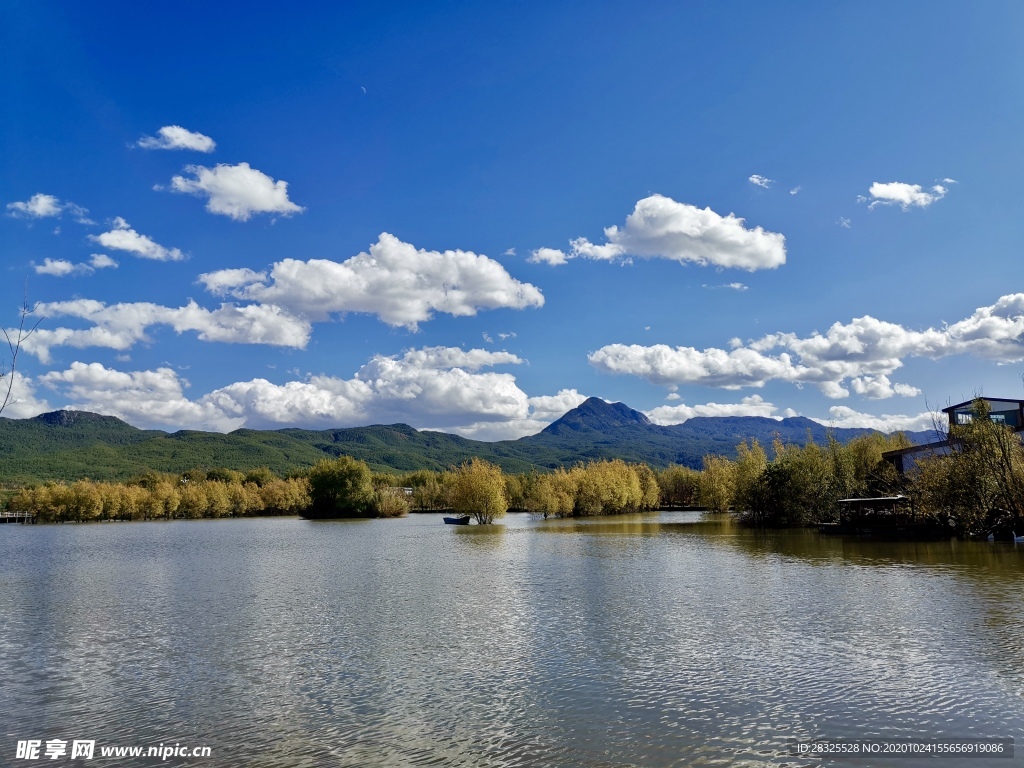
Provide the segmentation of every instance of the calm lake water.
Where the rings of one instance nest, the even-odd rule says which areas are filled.
[[[879,543],[823,537],[808,531],[752,532],[690,513],[556,522],[511,515],[499,527],[444,527],[439,515],[416,515],[403,520],[314,522],[280,519],[0,527],[0,765],[381,766],[538,766],[825,765],[833,762],[791,756],[788,738],[1014,737],[1018,756],[1008,760],[927,760],[928,765],[1019,765],[1024,763],[1024,547],[1006,543]],[[19,739],[95,739],[95,761],[15,760]],[[99,758],[100,745],[162,745],[211,746],[207,759]],[[918,759],[836,760],[835,765],[915,765]]]

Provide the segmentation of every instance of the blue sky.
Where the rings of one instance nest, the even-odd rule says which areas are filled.
[[[1024,283],[1018,236],[1024,173],[1024,7],[1017,3],[899,3],[309,3],[282,10],[278,4],[178,4],[12,2],[0,9],[0,143],[0,322],[12,328],[25,293],[41,323],[20,357],[11,417],[69,406],[113,414],[141,427],[212,429],[345,426],[399,422],[491,440],[531,434],[589,395],[625,402],[664,424],[698,415],[803,415],[840,426],[925,428],[930,410],[974,395],[1024,397]]]

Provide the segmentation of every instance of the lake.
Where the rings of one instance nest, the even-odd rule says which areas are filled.
[[[978,542],[885,543],[820,536],[811,530],[755,532],[697,513],[665,512],[624,517],[548,521],[512,514],[498,526],[444,526],[438,514],[392,520],[311,522],[294,518],[0,527],[0,765],[91,765],[93,760],[16,760],[18,741],[92,740],[97,765],[281,766],[518,766],[829,765],[833,761],[792,755],[790,739],[1016,738],[1017,758],[992,760],[932,759],[928,765],[1007,765],[1024,763],[1024,545]],[[210,747],[210,758],[100,758],[102,745]],[[918,761],[880,756],[833,764],[910,766]]]

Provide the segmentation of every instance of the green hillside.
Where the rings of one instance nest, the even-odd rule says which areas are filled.
[[[444,470],[476,456],[500,465],[504,471],[516,473],[572,465],[581,461],[617,458],[663,468],[671,463],[699,467],[704,454],[735,456],[736,444],[753,437],[768,446],[776,436],[788,443],[825,442],[829,431],[820,424],[804,418],[777,420],[755,417],[695,418],[676,426],[655,426],[642,414],[620,403],[610,404],[592,397],[538,434],[513,441],[482,442],[445,433],[417,430],[403,424],[324,430],[287,429],[277,430],[242,429],[228,434],[193,431],[166,432],[137,429],[113,417],[74,411],[60,411],[22,420],[0,418],[0,487],[49,480],[125,480],[148,471],[179,472],[194,468],[224,467],[242,471],[264,466],[281,475],[311,465],[325,457],[346,454],[367,462],[376,471]],[[841,443],[871,430],[832,430]],[[929,437],[912,435],[920,443]]]

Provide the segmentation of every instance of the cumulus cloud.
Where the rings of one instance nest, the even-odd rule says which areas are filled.
[[[945,196],[948,191],[947,187],[937,184],[933,186],[928,190],[924,190],[921,185],[898,182],[882,183],[874,182],[869,189],[869,197],[860,197],[862,201],[870,200],[869,210],[881,205],[899,205],[905,212],[912,207],[926,207]]]
[[[266,272],[258,272],[248,268],[230,268],[200,275],[199,280],[209,292],[219,295],[225,295],[241,287],[263,282],[268,278]]]
[[[85,410],[115,416],[141,428],[193,428],[225,432],[242,427],[244,419],[228,417],[210,403],[189,401],[184,394],[184,388],[190,384],[170,368],[163,367],[150,371],[121,372],[96,363],[73,362],[67,370],[50,372],[40,377],[41,382],[71,400],[73,409]]]
[[[479,309],[543,306],[543,296],[534,286],[516,281],[498,263],[486,257],[463,251],[425,252],[385,234],[369,251],[341,263],[323,260],[279,262],[269,274],[246,269],[230,269],[202,275],[199,280],[212,292],[256,302],[251,304],[222,303],[219,309],[208,310],[191,301],[184,307],[168,307],[145,302],[112,304],[86,299],[40,304],[36,312],[43,317],[73,317],[91,324],[85,328],[40,328],[25,349],[46,362],[54,346],[103,347],[124,351],[140,341],[148,341],[147,330],[155,325],[168,325],[178,332],[195,331],[201,340],[306,347],[314,323],[345,312],[371,312],[389,324],[417,330],[419,322],[430,319],[436,310],[457,316],[474,315]],[[52,274],[70,274],[77,270],[117,265],[105,254],[96,254],[90,265],[51,262],[42,266]],[[106,244],[118,247],[109,237]]]
[[[163,261],[176,261],[185,259],[185,254],[177,248],[167,248],[158,244],[149,237],[141,234],[132,228],[126,220],[120,217],[116,217],[113,222],[113,229],[96,236],[89,236],[92,240],[107,248],[128,252],[140,258]]]
[[[877,416],[858,412],[846,406],[834,406],[829,409],[830,417],[826,419],[813,419],[820,423],[839,428],[862,428],[873,429],[884,432],[907,431],[930,431],[934,425],[933,419],[935,415],[930,412],[923,412],[916,415],[887,415]]]
[[[43,264],[39,264],[33,265],[36,274],[42,274],[54,276],[64,276],[91,272],[91,268],[86,264],[76,264],[66,260],[58,259],[45,258]]]
[[[40,380],[73,401],[74,407],[114,415],[138,426],[172,428],[187,427],[228,431],[244,426],[256,428],[304,427],[323,428],[404,422],[417,428],[442,429],[482,439],[515,438],[538,431],[586,398],[574,390],[563,390],[552,396],[529,397],[516,384],[514,375],[480,369],[523,362],[512,354],[483,350],[434,347],[410,350],[399,356],[375,356],[349,379],[322,375],[278,385],[263,379],[232,383],[190,401],[184,394],[188,382],[169,367],[150,371],[120,372],[96,363],[73,363],[67,370],[48,373]]]
[[[916,331],[866,315],[847,324],[835,323],[825,334],[818,333],[802,338],[792,333],[774,333],[746,343],[733,339],[731,349],[628,345],[612,343],[588,355],[592,365],[604,372],[637,375],[656,385],[698,384],[727,389],[764,386],[769,380],[815,385],[829,398],[849,397],[850,389],[868,398],[917,395],[921,391],[910,385],[890,382],[888,376],[900,368],[905,357],[939,358],[957,354],[967,354],[1001,363],[1024,362],[1024,294],[1005,295],[992,305],[978,308],[971,316],[952,325]]]
[[[3,411],[3,417],[19,419],[30,418],[49,411],[54,410],[47,401],[37,397],[34,384],[31,378],[24,376],[19,372],[14,371],[11,386],[11,397]],[[5,377],[0,377],[0,382],[5,393],[8,382]]]
[[[456,368],[477,371],[484,367],[491,367],[496,365],[519,364],[524,362],[521,358],[505,351],[492,351],[481,349],[464,350],[456,347],[428,347],[426,348],[408,350],[401,359],[402,365],[415,368],[436,370]],[[390,360],[392,358],[378,358]]]
[[[57,197],[47,194],[39,193],[32,196],[27,202],[13,202],[6,205],[10,215],[20,218],[39,218],[56,217],[61,214],[62,207]]]
[[[239,221],[247,221],[255,213],[272,213],[287,216],[306,210],[288,199],[288,182],[275,180],[244,162],[237,165],[219,164],[213,168],[201,166],[188,166],[185,170],[193,177],[174,176],[171,181],[171,189],[176,192],[196,195],[207,198],[206,211],[228,216]]]
[[[710,403],[692,406],[681,404],[673,406],[659,406],[650,411],[645,412],[653,423],[661,425],[677,425],[695,417],[754,416],[781,419],[782,416],[777,415],[778,408],[758,395],[752,395],[745,398],[739,403],[726,404]]]
[[[149,342],[148,329],[158,325],[167,325],[179,333],[194,331],[202,341],[263,344],[303,348],[307,344],[311,330],[308,322],[274,305],[237,306],[226,302],[215,310],[208,310],[191,301],[184,307],[173,308],[143,302],[108,305],[88,298],[70,301],[39,303],[34,310],[36,316],[45,318],[68,317],[80,319],[92,325],[86,328],[38,328],[23,346],[25,351],[36,356],[41,362],[49,363],[53,347],[68,346],[77,348],[100,347],[124,351],[139,342]]]
[[[731,214],[723,217],[709,208],[701,209],[661,195],[653,195],[638,202],[622,228],[612,226],[605,229],[606,243],[597,245],[582,237],[572,240],[569,253],[546,248],[536,250],[530,260],[557,265],[573,258],[615,260],[627,257],[660,258],[686,263],[747,270],[772,269],[786,263],[785,236],[759,228],[747,229],[743,219]]]
[[[118,263],[105,254],[93,254],[89,262],[74,263],[67,260],[45,258],[43,265],[33,264],[35,273],[54,276],[85,275],[94,273],[98,269],[118,267]]]
[[[7,204],[8,215],[16,218],[31,219],[37,219],[59,217],[67,210],[80,224],[93,224],[87,217],[88,210],[69,201],[61,202],[56,196],[40,193],[36,193],[28,201],[20,202],[14,202]]]
[[[318,259],[306,261],[287,259],[273,265],[268,274],[245,269],[222,270],[201,275],[199,280],[213,293],[278,305],[313,321],[327,320],[331,315],[357,312],[377,315],[384,323],[416,330],[419,323],[431,319],[435,311],[457,316],[472,316],[482,309],[541,307],[545,298],[535,286],[514,280],[500,263],[486,256],[460,250],[439,252],[419,249],[384,232],[368,251],[341,262]]]
[[[162,126],[155,136],[144,136],[138,141],[136,146],[147,149],[174,150],[191,150],[206,153],[212,152],[217,145],[212,138],[201,133],[190,131],[178,125]]]
[[[854,377],[850,383],[854,393],[873,399],[886,399],[897,395],[905,397],[917,396],[922,393],[919,388],[905,384],[892,384],[885,374]]]
[[[767,189],[775,180],[756,174],[754,174],[749,177],[749,182],[755,185]]]
[[[533,251],[528,261],[534,263],[546,263],[550,265],[559,265],[567,263],[569,256],[561,250],[544,247]]]
[[[117,268],[118,264],[114,259],[105,254],[91,254],[89,265],[94,269]]]

